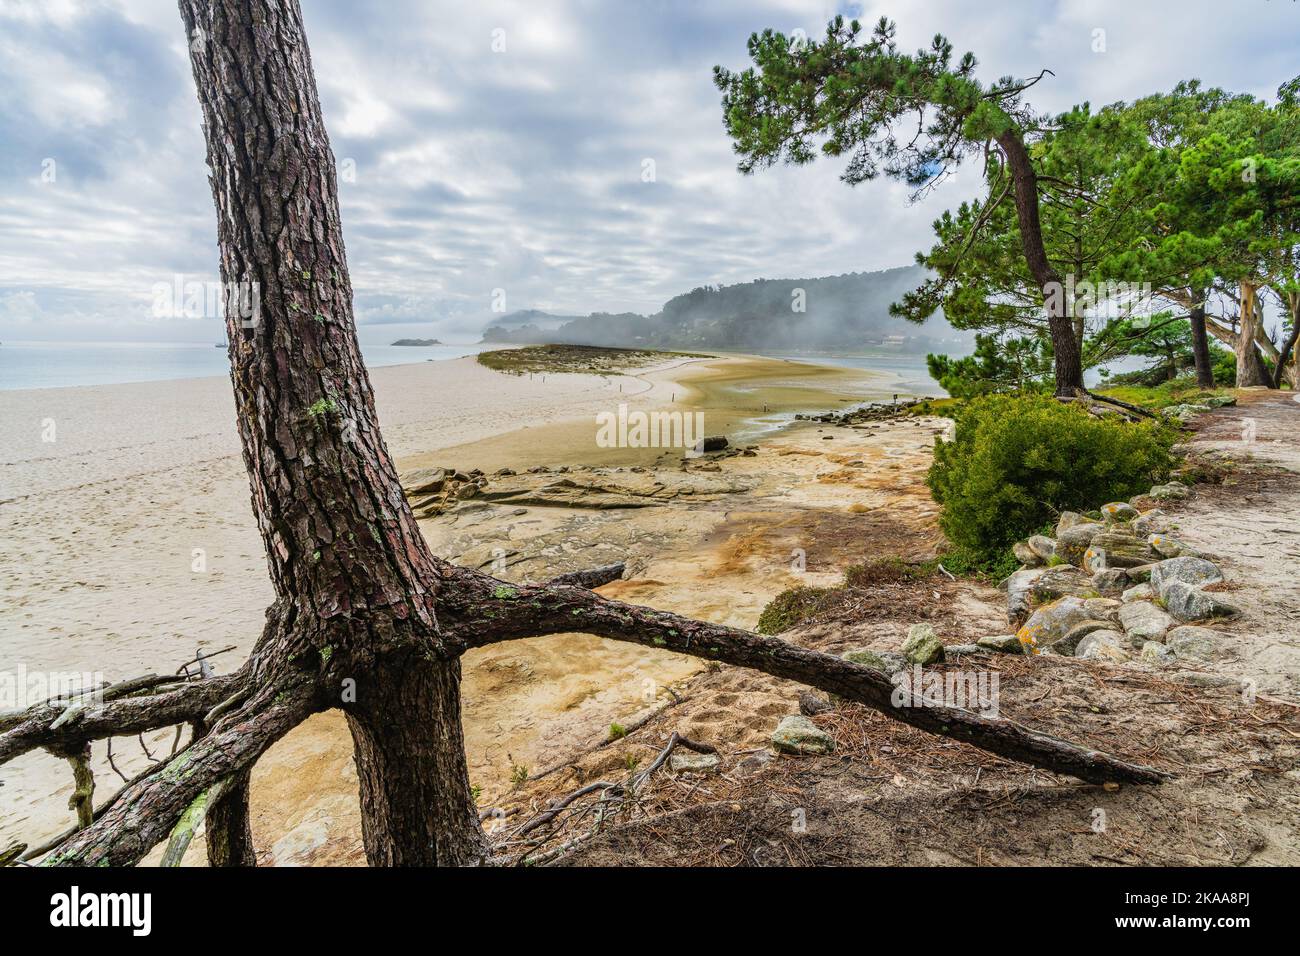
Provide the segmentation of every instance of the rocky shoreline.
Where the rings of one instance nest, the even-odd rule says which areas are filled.
[[[490,475],[479,469],[461,470],[454,467],[423,468],[402,473],[399,478],[417,520],[439,517],[470,501],[500,505],[547,506],[598,510],[646,507],[680,495],[707,494],[713,489],[683,477],[695,472],[720,473],[720,459],[757,456],[758,445],[734,446],[723,436],[704,437],[695,449],[685,454],[666,450],[655,469],[637,465],[606,467],[587,465],[531,466],[521,472],[511,468],[499,468]],[[674,474],[671,470],[677,454],[682,454]]]

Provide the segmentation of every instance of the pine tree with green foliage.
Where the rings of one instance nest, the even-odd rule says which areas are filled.
[[[858,23],[836,16],[820,41],[793,39],[770,29],[750,36],[748,47],[754,66],[737,73],[715,66],[715,82],[723,94],[724,121],[745,174],[781,162],[807,164],[820,154],[849,157],[842,179],[851,186],[884,175],[901,180],[923,193],[964,160],[980,155],[988,168],[998,167],[1014,207],[1021,252],[1028,275],[1041,297],[1053,349],[1056,394],[1073,397],[1083,386],[1082,356],[1061,290],[1063,281],[1044,248],[1039,180],[1030,149],[1047,123],[1022,102],[1022,94],[1050,71],[1028,80],[1005,77],[987,85],[975,78],[977,59],[969,52],[954,62],[952,44],[941,35],[912,55],[898,51],[895,24],[883,17],[869,34]]]

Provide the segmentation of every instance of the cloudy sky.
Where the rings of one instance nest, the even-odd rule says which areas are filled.
[[[1056,71],[1032,92],[1033,105],[1054,111],[1086,99],[1098,105],[1167,88],[1186,76],[1271,98],[1277,85],[1297,72],[1300,6],[1290,0],[1047,0],[988,3],[897,0],[856,4],[795,0],[447,0],[301,0],[335,155],[353,171],[341,185],[345,235],[362,324],[430,322],[430,332],[451,341],[473,341],[488,317],[493,289],[505,289],[508,309],[655,311],[667,297],[701,284],[834,274],[904,265],[927,243],[931,219],[978,188],[973,168],[915,206],[902,185],[882,182],[846,188],[835,161],[741,177],[723,131],[711,66],[744,67],[746,36],[765,27],[818,34],[833,13],[896,19],[904,48],[923,46],[937,30],[979,57],[983,79]],[[215,221],[206,176],[199,114],[176,6],[167,0],[0,0],[0,339],[207,341],[219,336],[216,322],[153,318],[153,288],[160,282],[216,279]],[[653,160],[654,182],[643,182],[646,160]]]

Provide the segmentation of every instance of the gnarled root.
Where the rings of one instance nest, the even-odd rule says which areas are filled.
[[[243,707],[165,763],[123,790],[109,809],[101,814],[92,825],[75,833],[43,862],[47,865],[74,866],[133,865],[164,839],[198,796],[223,779],[239,775],[267,749],[318,708],[315,691],[308,683],[295,686],[270,686],[262,690]]]
[[[1008,720],[986,717],[964,709],[923,705],[905,692],[900,706],[894,705],[895,684],[879,671],[781,640],[607,599],[581,587],[511,586],[476,572],[456,568],[456,583],[443,592],[455,603],[440,614],[445,628],[468,647],[553,633],[582,632],[750,668],[812,686],[871,707],[903,723],[964,742],[997,755],[1093,783],[1121,782],[1159,783],[1166,774],[1035,731]]]

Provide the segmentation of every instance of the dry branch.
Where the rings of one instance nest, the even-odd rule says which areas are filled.
[[[552,578],[547,584],[551,586],[575,586],[589,589],[593,589],[621,578],[625,571],[626,565],[622,562],[591,569],[565,573]]]
[[[66,866],[133,865],[163,840],[198,796],[224,778],[234,776],[253,763],[270,746],[319,707],[311,685],[267,687],[253,699],[239,718],[213,728],[207,735],[196,740],[168,762],[151,769],[148,774],[120,792],[116,800],[87,828],[76,832],[44,864]]]
[[[66,708],[50,702],[34,705],[7,721],[5,730],[0,735],[0,765],[34,749],[44,748],[61,753],[73,752],[90,741],[113,736],[127,736],[200,719],[212,706],[230,693],[230,689],[238,683],[238,675],[226,675],[208,680],[186,682],[175,688],[153,693],[109,699],[97,704],[75,704]],[[105,693],[106,698],[113,691],[111,686]]]
[[[537,586],[514,587],[465,569],[455,569],[459,579],[443,621],[466,646],[480,646],[506,640],[577,631],[751,668],[811,686],[866,705],[911,726],[962,741],[994,754],[1094,783],[1119,782],[1156,783],[1166,778],[1163,773],[1026,728],[1009,720],[986,717],[964,709],[931,706],[904,693],[900,706],[894,704],[895,684],[882,672],[781,640],[604,598],[586,589]],[[491,607],[490,618],[480,612]]]

